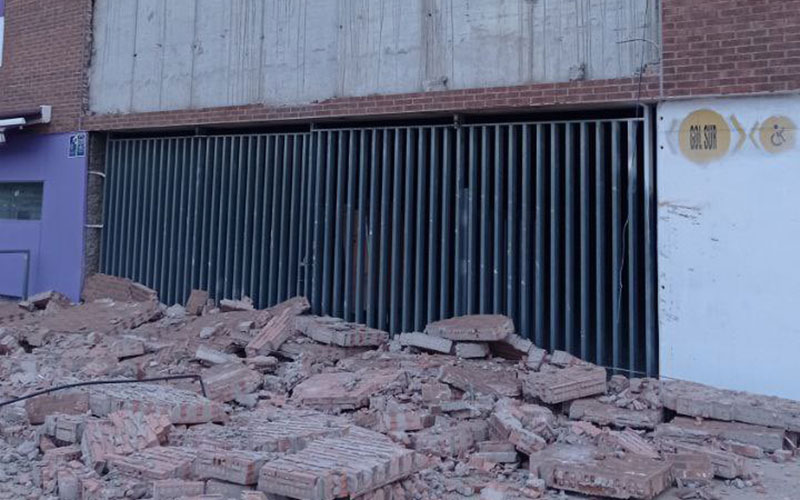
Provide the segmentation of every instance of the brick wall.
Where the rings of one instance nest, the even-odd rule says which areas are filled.
[[[34,109],[41,105],[53,105],[53,122],[48,126],[36,127],[37,131],[48,132],[61,132],[79,129],[87,95],[85,84],[85,68],[90,46],[91,0],[5,0],[5,38],[3,64],[0,68],[0,112]]]
[[[800,90],[800,0],[663,0],[663,53],[665,93],[667,97],[743,94]]]

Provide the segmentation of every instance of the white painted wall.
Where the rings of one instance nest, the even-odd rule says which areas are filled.
[[[125,113],[251,104],[287,105],[303,104],[337,97],[566,81],[583,65],[587,79],[627,77],[637,73],[641,65],[657,63],[658,55],[650,43],[618,43],[643,37],[658,41],[657,0],[95,0],[94,49],[90,78],[90,107],[97,113]]]
[[[683,101],[663,104],[659,109],[658,192],[660,316],[660,358],[662,375],[724,387],[800,399],[800,187],[800,150],[795,130],[784,131],[783,138],[790,141],[777,152],[765,152],[760,129],[768,118],[782,116],[800,124],[800,96]],[[711,109],[723,117],[731,134],[731,144],[720,160],[700,165],[689,160],[679,147],[680,125],[686,116],[699,109]],[[744,138],[738,130],[732,115],[744,130]]]

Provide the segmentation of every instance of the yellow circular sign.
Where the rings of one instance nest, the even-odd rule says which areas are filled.
[[[705,164],[721,159],[727,154],[731,143],[731,131],[729,125],[719,113],[708,109],[702,109],[692,113],[683,120],[679,132],[679,140],[681,152],[694,163]]]
[[[794,149],[796,140],[796,126],[792,120],[784,116],[774,116],[766,120],[762,125],[760,129],[760,140],[763,148],[768,152],[775,154],[782,153]]]

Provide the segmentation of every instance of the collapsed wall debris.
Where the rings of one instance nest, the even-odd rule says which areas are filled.
[[[682,498],[708,498],[716,478],[769,487],[753,478],[752,462],[783,464],[796,454],[800,403],[716,389],[681,382],[622,377],[564,351],[547,352],[517,333],[512,320],[500,315],[471,315],[431,322],[423,332],[406,332],[392,339],[386,332],[336,318],[309,315],[309,302],[301,296],[258,311],[248,299],[223,301],[218,309],[203,290],[193,290],[186,307],[159,305],[154,291],[127,280],[98,274],[88,282],[84,304],[71,305],[56,293],[44,294],[14,307],[0,304],[0,391],[7,399],[48,387],[49,381],[132,380],[179,374],[201,374],[203,386],[190,381],[99,385],[48,394],[0,408],[0,452],[13,446],[31,480],[9,486],[12,497],[106,500],[119,498],[315,500],[460,499],[508,500],[546,497],[551,490],[622,499],[650,499],[677,484]],[[4,462],[0,459],[0,498],[3,492]]]

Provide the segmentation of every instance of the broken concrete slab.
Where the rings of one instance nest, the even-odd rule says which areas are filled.
[[[530,462],[531,472],[536,473],[544,480],[548,487],[589,495],[623,499],[652,499],[672,485],[671,463],[637,457],[633,459],[623,459],[598,455],[596,448],[556,444],[532,457]]]
[[[25,401],[25,409],[30,423],[36,425],[44,424],[47,415],[56,414],[78,415],[86,413],[89,409],[89,395],[85,392],[77,390],[66,390],[34,397]]]
[[[205,491],[205,483],[201,481],[190,481],[175,479],[167,479],[165,480],[158,480],[153,482],[153,500],[175,500],[183,497],[195,495],[202,495]]]
[[[112,342],[109,350],[117,359],[121,360],[127,358],[144,355],[146,351],[145,342],[141,339],[129,336],[122,336]]]
[[[402,346],[407,346],[429,351],[438,352],[445,354],[450,354],[452,351],[453,342],[450,340],[417,332],[410,333],[403,333],[398,336],[397,339]]]
[[[672,472],[673,476],[676,480],[687,481],[707,481],[713,479],[714,475],[714,468],[710,458],[707,454],[693,453],[680,453],[676,454],[670,454],[665,458],[672,463]]]
[[[720,389],[692,382],[671,380],[661,382],[661,399],[664,406],[682,415],[726,421],[736,421],[750,424],[782,428],[794,432],[800,432],[800,402],[776,397],[758,395],[750,393]]]
[[[89,392],[89,408],[94,416],[104,417],[115,411],[126,409],[148,413],[155,413],[166,414],[173,424],[195,424],[209,422],[224,422],[227,418],[224,407],[219,403],[192,392],[176,389],[171,387],[151,384],[127,384],[125,385],[109,385],[93,386]]]
[[[606,393],[606,372],[604,368],[591,365],[580,365],[553,371],[534,373],[528,374],[523,380],[523,390],[526,396],[537,398],[549,405]]]
[[[785,437],[785,430],[736,422],[729,422],[706,420],[700,420],[684,417],[677,417],[670,422],[659,425],[656,430],[656,437],[676,440],[687,441],[697,444],[701,444],[714,438],[721,440],[734,441],[757,446],[766,451],[771,452],[782,449]]]
[[[308,415],[278,419],[273,421],[266,418],[255,418],[245,423],[239,423],[234,427],[211,425],[192,426],[183,437],[184,445],[197,448],[234,449],[262,452],[296,452],[302,450],[312,441],[324,438],[342,437],[347,435],[351,426],[328,416],[313,413]]]
[[[258,481],[258,474],[261,468],[268,459],[273,458],[270,454],[240,450],[229,450],[208,449],[199,451],[194,467],[194,474],[197,479],[215,479],[241,485],[255,485]]]
[[[127,455],[148,448],[160,446],[166,442],[172,427],[166,415],[136,413],[128,411],[121,411],[109,414],[108,419],[95,419],[87,421],[81,440],[81,447],[84,463],[98,471],[103,471],[110,457]]]
[[[204,290],[193,289],[190,294],[185,306],[185,311],[187,315],[194,316],[200,316],[209,300],[209,293]]]
[[[546,360],[548,356],[547,351],[534,346],[528,351],[526,362],[527,367],[534,371],[539,371]]]
[[[380,413],[379,422],[381,429],[386,432],[404,431],[417,431],[432,426],[435,421],[435,417],[427,413],[420,411],[394,411],[388,410]]]
[[[354,323],[350,323],[338,318],[311,316],[302,316],[295,319],[295,325],[298,331],[319,343],[344,347],[378,346],[387,342],[390,336],[387,332]]]
[[[335,439],[325,439],[313,442],[305,449],[293,455],[288,455],[267,463],[261,470],[258,485],[259,490],[268,494],[280,495],[309,500],[331,500],[344,497],[356,497],[409,476],[422,466],[423,460],[412,451],[381,439],[367,439],[357,436]]]
[[[200,345],[195,352],[195,358],[198,360],[211,365],[216,365],[234,363],[241,363],[242,360],[235,355],[222,352],[214,349],[205,345]]]
[[[449,424],[443,424],[421,430],[410,435],[412,449],[421,453],[443,457],[461,457],[469,454],[477,442],[485,441],[488,437],[488,426],[484,420],[467,420]]]
[[[108,457],[109,467],[125,475],[135,478],[155,480],[174,479],[192,479],[194,464],[198,452],[192,449],[175,447],[154,447],[127,456],[113,455]]]
[[[368,405],[369,397],[396,386],[405,386],[406,373],[400,370],[390,369],[383,370],[363,370],[355,373],[347,372],[326,373],[312,376],[294,388],[292,399],[298,403],[313,408],[332,410],[352,410]]]
[[[491,394],[503,397],[517,397],[520,393],[520,384],[515,371],[503,371],[493,370],[471,365],[464,365],[460,366],[445,366],[441,369],[440,380],[445,383],[467,393],[476,393]]]
[[[117,334],[137,327],[152,320],[160,314],[157,302],[153,301],[133,302],[116,302],[106,299],[102,299],[93,302],[89,302],[62,310],[57,314],[45,315],[37,319],[36,325],[40,331],[47,331],[57,333],[82,333]]]
[[[455,353],[458,358],[469,359],[484,358],[489,355],[490,351],[488,344],[486,343],[457,342],[455,346]]]
[[[659,443],[663,451],[674,453],[700,454],[708,456],[712,463],[715,476],[727,479],[733,479],[744,476],[749,473],[748,472],[744,458],[733,453],[716,448],[712,445],[697,445],[671,440],[664,440]]]
[[[485,441],[478,443],[478,450],[475,455],[487,461],[495,463],[515,463],[520,461],[514,444],[506,441]]]
[[[262,354],[268,354],[277,350],[298,331],[295,322],[295,317],[306,312],[311,308],[308,300],[304,297],[295,297],[273,307],[268,310],[271,315],[259,332],[247,345],[245,349],[248,357],[253,357]]]
[[[100,273],[96,273],[86,278],[83,290],[81,297],[84,302],[91,302],[102,299],[109,299],[119,302],[158,302],[158,297],[157,292],[139,283],[123,278]]]
[[[598,445],[603,448],[613,450],[620,450],[638,456],[650,459],[659,459],[660,455],[656,449],[638,434],[631,430],[627,429],[623,431],[611,431],[607,430],[600,435],[598,441]]]
[[[228,299],[224,299],[220,300],[219,305],[220,312],[250,311],[254,311],[255,309],[251,299],[248,297],[244,297],[240,300]]]
[[[612,426],[620,428],[629,427],[639,429],[655,429],[663,420],[663,409],[656,409],[632,410],[625,408],[620,408],[611,404],[606,404],[594,399],[581,399],[571,402],[569,410],[569,417],[574,420],[581,420],[594,423],[601,426]]]
[[[500,357],[511,360],[516,361],[523,359],[534,346],[533,342],[515,333],[512,333],[500,341],[490,343],[489,346],[493,354]]]
[[[493,438],[500,441],[507,441],[513,444],[518,451],[530,455],[547,447],[546,437],[552,436],[552,429],[555,419],[550,410],[536,405],[521,404],[515,400],[505,399],[498,402],[492,414],[488,420],[488,427]]]
[[[503,340],[515,331],[513,319],[500,315],[468,315],[441,320],[428,324],[424,333],[456,341],[477,342],[487,342]]]
[[[208,398],[214,401],[223,402],[233,401],[237,396],[254,392],[261,384],[261,375],[257,372],[239,362],[235,362],[214,366],[204,371],[202,375]]]
[[[59,414],[48,414],[45,418],[43,427],[40,429],[43,435],[51,437],[60,443],[73,444],[80,443],[86,423],[90,418],[84,414],[79,415]],[[88,407],[88,398],[87,400],[87,409]]]

